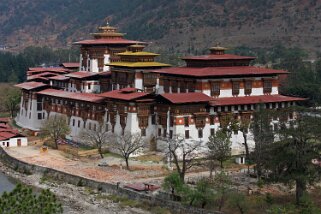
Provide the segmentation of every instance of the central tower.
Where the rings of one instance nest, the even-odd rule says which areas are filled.
[[[80,71],[97,72],[109,71],[109,66],[105,65],[111,63],[119,60],[119,56],[117,56],[118,53],[125,52],[128,46],[135,44],[145,44],[142,42],[124,39],[124,34],[117,31],[117,28],[109,26],[108,22],[107,25],[99,27],[97,32],[90,34],[95,38],[86,40],[78,41],[73,44],[81,46],[80,51],[81,49],[80,60]]]

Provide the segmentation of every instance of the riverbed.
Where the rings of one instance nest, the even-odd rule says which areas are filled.
[[[14,189],[15,185],[15,181],[12,179],[8,177],[4,174],[1,171],[0,174],[0,196],[4,191],[9,192]]]

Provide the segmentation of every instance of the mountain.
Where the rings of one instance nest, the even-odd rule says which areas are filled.
[[[54,47],[68,47],[75,41],[82,39],[90,38],[89,33],[95,32],[97,26],[105,24],[107,20],[113,25],[119,27],[121,32],[127,32],[126,38],[142,40],[153,43],[149,48],[164,53],[192,53],[196,54],[202,53],[209,47],[218,42],[223,46],[232,47],[244,46],[253,48],[264,47],[270,47],[276,44],[281,44],[287,47],[301,47],[312,53],[319,52],[321,45],[321,1],[317,0],[157,0],[63,0],[1,0],[0,5],[0,45],[7,45],[14,51],[18,51],[29,45],[46,45]]]

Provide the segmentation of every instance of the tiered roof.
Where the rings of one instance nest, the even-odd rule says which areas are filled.
[[[143,50],[145,46],[135,44],[137,45],[131,45],[126,52],[116,54],[121,57],[119,62],[112,62],[106,65],[111,66],[119,67],[138,68],[157,68],[168,67],[171,65],[158,62],[155,61],[155,57],[159,55],[154,53],[143,51]]]
[[[117,28],[109,26],[108,22],[107,25],[98,28],[98,32],[92,34],[94,37],[94,39],[91,39],[79,41],[74,43],[74,44],[81,45],[103,45],[122,44],[126,45],[135,44],[143,44],[143,42],[128,40],[123,38],[124,34],[122,33],[117,32]]]

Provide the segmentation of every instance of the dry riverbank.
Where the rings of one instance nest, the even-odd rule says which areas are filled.
[[[64,209],[64,213],[69,214],[115,214],[146,214],[151,213],[142,209],[123,206],[123,205],[119,203],[115,203],[108,198],[112,198],[110,195],[96,191],[90,189],[85,187],[80,187],[65,183],[59,183],[49,179],[45,178],[41,174],[36,174],[28,175],[17,172],[7,167],[0,162],[0,171],[8,176],[13,178],[19,181],[24,184],[31,186],[38,189],[50,189],[59,199],[62,204]]]

